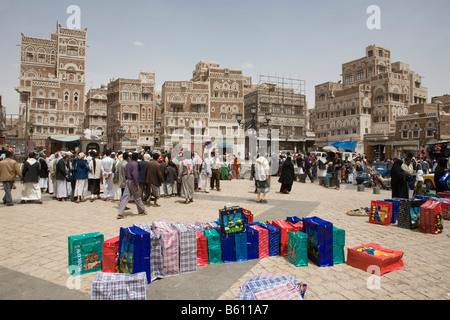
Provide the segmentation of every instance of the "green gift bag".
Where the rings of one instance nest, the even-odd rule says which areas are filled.
[[[70,236],[68,238],[68,258],[69,272],[72,276],[76,276],[93,272],[102,271],[102,252],[104,237],[101,233],[96,232],[92,233]]]
[[[288,242],[287,256],[288,260],[296,266],[308,266],[308,254],[307,250],[308,244],[308,238],[306,234],[300,231],[296,232],[289,231],[288,234],[289,235]]]
[[[345,245],[345,230],[341,229],[339,229],[333,226],[333,262],[334,264],[345,263],[344,247]]]
[[[204,233],[207,238],[208,246],[208,252],[209,264],[217,264],[222,263],[222,253],[220,235],[216,229],[213,229],[209,230],[204,230]]]

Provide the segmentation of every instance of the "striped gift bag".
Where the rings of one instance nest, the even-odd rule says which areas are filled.
[[[92,284],[91,296],[91,300],[146,300],[147,277],[145,272],[135,273],[137,274],[115,273],[108,273],[98,272],[95,279]]]
[[[170,226],[170,224],[166,221],[154,221],[152,224],[152,229],[156,231],[161,233],[162,245],[163,267],[163,272],[165,277],[177,275],[180,273],[179,264],[179,243],[178,232]]]
[[[252,225],[250,226],[258,231],[259,239],[259,258],[264,258],[269,256],[269,243],[268,230],[258,225]]]
[[[162,243],[162,234],[158,231],[153,231],[151,224],[136,224],[134,225],[150,233],[151,247],[150,259],[151,271],[151,281],[152,281],[158,278],[164,278],[163,267]]]
[[[182,223],[173,223],[172,226],[178,232],[179,242],[179,259],[180,273],[188,273],[197,271],[197,240],[196,231],[190,228],[186,225]]]

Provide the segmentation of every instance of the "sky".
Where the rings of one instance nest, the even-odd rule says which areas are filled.
[[[66,28],[73,12],[67,13],[67,8],[73,4],[80,8],[81,29],[87,29],[86,89],[107,85],[112,78],[137,78],[140,71],[156,72],[157,91],[165,81],[191,80],[196,63],[202,60],[218,62],[223,67],[243,70],[244,75],[252,77],[253,83],[258,83],[261,75],[283,77],[304,80],[308,108],[314,108],[314,89],[316,85],[329,81],[341,81],[341,67],[343,63],[364,57],[366,47],[374,43],[391,49],[391,62],[401,61],[409,64],[411,70],[423,77],[422,85],[428,88],[429,98],[450,93],[450,0],[281,0],[193,0],[131,1],[21,0],[0,0],[0,91],[7,114],[18,114],[19,95],[14,89],[19,83],[20,38],[22,33],[27,36],[48,39],[56,30],[57,22]],[[372,4],[379,7],[379,29],[369,29],[367,23],[372,22],[374,11],[367,11]]]

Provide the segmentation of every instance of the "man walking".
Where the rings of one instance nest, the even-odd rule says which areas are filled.
[[[211,154],[210,162],[211,166],[211,172],[212,172],[210,181],[210,185],[211,189],[214,189],[215,184],[218,192],[219,190],[220,192],[220,174],[221,164],[219,158],[217,157],[216,156],[214,151],[212,151]]]
[[[5,151],[5,159],[0,162],[0,180],[3,184],[5,194],[3,198],[3,203],[9,206],[14,206],[11,192],[12,188],[17,176],[22,178],[22,174],[20,168],[18,164],[13,158],[11,151]]]
[[[159,156],[157,153],[153,153],[153,160],[148,161],[146,165],[146,182],[150,187],[151,193],[154,198],[154,202],[153,206],[160,207],[160,205],[156,203],[160,196],[160,187],[164,180],[158,160]],[[150,197],[146,200],[150,201]]]
[[[139,153],[135,152],[131,155],[131,160],[126,164],[125,171],[126,183],[124,191],[120,202],[119,211],[117,219],[121,219],[125,218],[124,212],[129,201],[131,196],[133,197],[137,207],[139,215],[148,215],[143,202],[140,196],[139,189],[139,174],[138,163]]]

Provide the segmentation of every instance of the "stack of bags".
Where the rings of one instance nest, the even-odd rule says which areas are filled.
[[[307,285],[297,280],[293,277],[288,277],[281,275],[274,274],[266,272],[263,272],[255,276],[248,278],[241,287],[237,297],[240,300],[303,300],[307,287]]]

